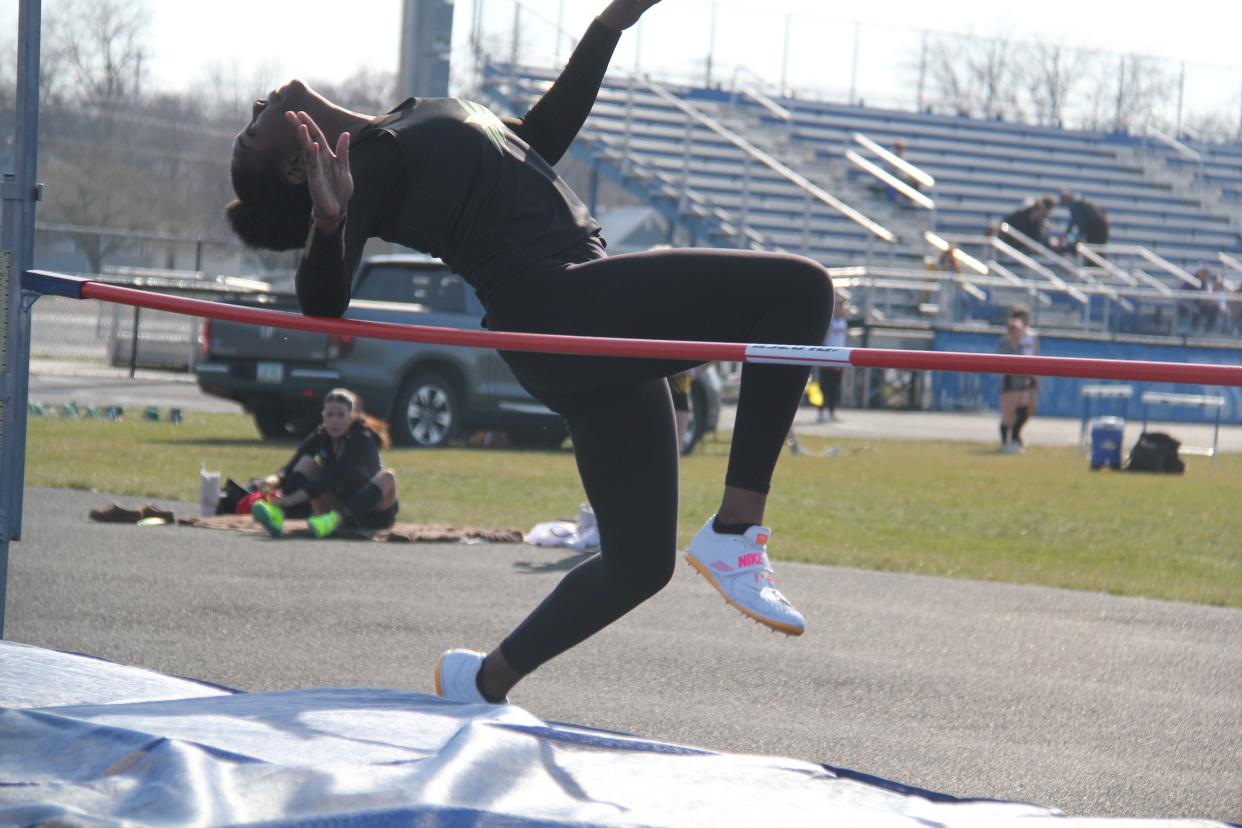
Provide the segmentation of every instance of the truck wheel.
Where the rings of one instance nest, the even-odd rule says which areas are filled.
[[[568,430],[563,421],[559,422],[549,422],[537,423],[530,423],[511,427],[506,429],[513,444],[519,446],[544,449],[559,449],[569,435]]]
[[[397,398],[392,425],[393,435],[399,443],[419,447],[440,447],[448,445],[459,429],[461,414],[458,395],[452,383],[436,373],[423,373],[413,376],[405,385]]]
[[[284,412],[279,410],[258,410],[253,413],[253,418],[260,435],[266,439],[288,439],[292,436],[288,428],[288,418]]]

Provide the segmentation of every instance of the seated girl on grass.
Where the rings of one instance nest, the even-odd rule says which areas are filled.
[[[311,508],[308,524],[315,538],[329,537],[342,527],[367,531],[386,529],[393,525],[399,508],[395,473],[383,466],[379,450],[390,445],[386,423],[366,414],[357,395],[347,389],[337,387],[325,396],[321,424],[299,446],[281,475],[280,494],[252,504],[251,515],[274,537],[282,537],[285,511]]]

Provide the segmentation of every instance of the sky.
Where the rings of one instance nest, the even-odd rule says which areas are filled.
[[[691,77],[707,77],[707,54],[712,54],[713,81],[759,74],[771,82],[785,76],[789,86],[820,86],[837,95],[849,91],[882,99],[909,83],[909,65],[917,61],[919,29],[1048,40],[1108,51],[1146,53],[1188,62],[1188,81],[1220,89],[1214,96],[1242,98],[1242,50],[1237,47],[1237,33],[1242,30],[1242,1],[1188,0],[1143,14],[1139,4],[1058,0],[1019,4],[980,0],[887,0],[883,3],[838,5],[816,0],[664,0],[645,16],[640,34],[628,33],[613,63]],[[179,0],[147,0],[151,49],[149,89],[185,90],[204,77],[210,64],[234,67],[237,78],[275,83],[293,76],[340,80],[359,68],[395,71],[402,0],[351,0],[345,4],[320,0],[215,0],[206,4]],[[604,5],[603,0],[524,0],[521,54],[528,63],[536,54],[553,63],[552,32],[558,19],[565,31],[578,34]],[[464,67],[473,12],[477,6],[494,48],[509,52],[514,17],[512,0],[456,0],[454,52]],[[0,31],[16,22],[18,0],[0,0]],[[63,0],[43,0],[45,11]]]

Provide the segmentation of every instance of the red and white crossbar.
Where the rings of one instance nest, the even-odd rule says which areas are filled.
[[[38,293],[98,300],[187,315],[259,325],[357,337],[508,350],[592,356],[645,358],[700,362],[720,361],[811,366],[906,369],[1048,376],[1242,387],[1242,365],[1223,365],[948,352],[766,344],[627,339],[471,330],[320,317],[178,297],[43,271],[27,271],[23,276],[23,289]]]

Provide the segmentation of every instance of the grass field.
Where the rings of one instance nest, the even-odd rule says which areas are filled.
[[[1220,456],[1214,469],[1205,458],[1187,458],[1187,473],[1180,477],[1088,471],[1085,459],[1073,449],[1035,448],[1020,456],[999,455],[990,447],[964,443],[831,440],[842,454],[832,457],[784,456],[778,466],[766,520],[774,529],[773,558],[872,569],[1073,588],[1242,608],[1242,456]],[[182,425],[129,420],[121,422],[31,418],[26,473],[27,484],[196,501],[200,463],[241,481],[279,468],[293,448],[259,440],[249,419],[236,415],[189,414]],[[571,516],[584,498],[570,451],[542,452],[464,447],[440,451],[389,450],[384,461],[396,470],[401,485],[402,521],[529,529],[535,522]],[[683,462],[680,543],[684,545],[718,503],[728,444],[711,442]],[[828,442],[804,437],[803,446],[818,453]]]

